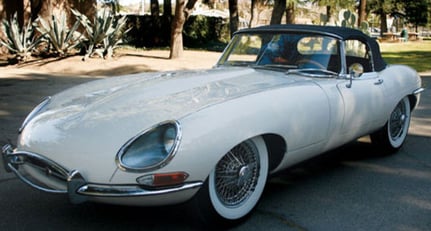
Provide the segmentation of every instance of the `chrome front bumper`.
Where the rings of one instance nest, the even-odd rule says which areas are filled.
[[[164,197],[168,194],[181,193],[188,190],[196,190],[204,183],[200,182],[188,182],[181,185],[169,188],[157,189],[146,189],[138,185],[109,185],[88,183],[80,173],[76,170],[69,170],[50,160],[40,155],[34,153],[14,150],[12,146],[8,144],[2,147],[2,157],[4,166],[7,172],[12,172],[21,180],[32,187],[45,192],[51,193],[68,194],[69,198],[72,203],[81,203],[94,198],[103,198],[108,197],[113,199],[117,198],[136,197]],[[31,181],[29,174],[24,174],[19,171],[20,166],[29,165],[39,173],[38,175],[43,175],[53,181],[58,182],[59,187],[51,187],[39,182]]]

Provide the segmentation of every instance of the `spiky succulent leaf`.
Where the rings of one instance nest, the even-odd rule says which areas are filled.
[[[16,12],[11,19],[2,21],[2,28],[3,32],[7,39],[1,39],[0,43],[8,49],[11,53],[16,55],[17,59],[24,60],[30,55],[32,50],[42,41],[42,36],[34,37],[33,33],[34,29],[31,21],[22,27],[20,27],[18,21]]]
[[[84,57],[84,60],[92,55],[96,54],[102,57],[111,57],[114,50],[122,40],[123,35],[128,31],[124,32],[124,28],[127,24],[125,16],[117,20],[115,18],[108,10],[104,9],[96,15],[93,23],[84,15],[75,10],[72,11],[84,27],[86,29],[87,37],[89,43],[88,48]]]
[[[76,21],[72,28],[69,28],[67,22],[66,14],[63,11],[57,18],[54,14],[49,22],[43,19],[39,19],[39,25],[37,28],[38,31],[45,34],[45,36],[53,47],[56,53],[62,56],[67,55],[70,51],[81,43],[80,38],[82,36],[75,36],[80,23]]]

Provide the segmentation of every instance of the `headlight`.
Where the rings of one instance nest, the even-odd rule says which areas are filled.
[[[19,129],[19,133],[23,132],[22,131],[25,127],[46,105],[48,105],[51,100],[51,97],[47,97],[28,114],[24,121]]]
[[[170,161],[175,154],[176,150],[178,147],[181,136],[180,127],[177,121],[167,121],[145,131],[139,134],[127,142],[119,151],[116,158],[116,161],[119,168],[125,171],[129,171],[138,172],[147,171],[163,167]]]

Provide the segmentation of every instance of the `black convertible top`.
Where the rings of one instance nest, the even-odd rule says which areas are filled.
[[[238,31],[234,34],[249,33],[254,33],[277,32],[299,32],[317,34],[329,36],[337,38],[341,40],[358,40],[363,42],[367,44],[370,48],[373,56],[374,68],[377,71],[385,70],[386,64],[381,55],[380,49],[378,44],[376,40],[363,33],[362,31],[350,28],[345,27],[329,26],[307,25],[295,24],[279,24],[275,25],[262,26],[253,28],[249,28]]]

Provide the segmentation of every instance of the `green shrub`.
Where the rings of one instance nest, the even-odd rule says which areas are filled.
[[[66,15],[63,11],[57,18],[54,14],[51,21],[47,21],[41,18],[38,19],[39,24],[36,28],[40,33],[44,34],[49,42],[51,48],[51,45],[56,55],[63,56],[67,55],[73,49],[80,45],[81,41],[81,34],[77,30],[80,24],[79,21],[76,21],[72,28],[69,28],[66,17]]]
[[[184,45],[192,47],[204,47],[209,44],[220,43],[224,42],[229,41],[229,32],[228,23],[223,19],[219,17],[210,17],[199,15],[195,16],[191,16],[186,22],[184,26],[183,37],[184,35]]]
[[[125,28],[127,21],[126,17],[124,16],[118,19],[113,16],[109,10],[105,10],[98,12],[94,20],[94,23],[90,21],[87,17],[76,10],[72,10],[73,14],[77,17],[78,21],[82,24],[85,29],[86,33],[86,38],[88,43],[86,52],[83,60],[85,60],[89,57],[91,57],[96,54],[103,58],[108,58],[112,57],[114,51],[122,41],[123,36],[128,32]]]
[[[32,50],[43,40],[43,36],[36,37],[34,34],[34,28],[30,20],[24,27],[20,28],[17,18],[17,13],[15,13],[11,19],[2,21],[2,29],[3,33],[6,37],[6,39],[0,39],[0,44],[4,46],[8,49],[11,54],[15,54],[15,58],[19,61],[25,61],[31,56]]]

